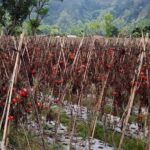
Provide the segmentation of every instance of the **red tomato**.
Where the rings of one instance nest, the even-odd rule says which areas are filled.
[[[34,69],[31,71],[33,76],[37,73],[36,72]]]
[[[33,112],[29,109],[26,109],[25,111],[26,113],[30,113]]]
[[[112,64],[106,64],[107,69],[111,69],[112,68]]]
[[[57,104],[61,101],[59,99],[55,99],[54,102],[56,104]]]
[[[42,103],[41,102],[37,102],[37,107],[42,107]]]
[[[50,108],[48,106],[44,106],[44,109],[47,110]]]
[[[113,96],[117,96],[115,95],[119,94],[115,91],[113,91],[112,94]]]
[[[75,53],[70,53],[69,56],[70,59],[73,60],[74,60],[75,56]]]
[[[17,98],[13,98],[12,101],[13,104],[16,104],[18,102]]]
[[[108,55],[111,56],[115,53],[114,52],[113,48],[110,48],[108,51]]]
[[[21,97],[27,97],[27,90],[28,89],[24,88],[18,92]]]
[[[14,120],[14,116],[10,115],[8,117],[8,121],[13,121]]]
[[[140,76],[143,76],[144,74],[144,72],[142,70],[140,73]]]

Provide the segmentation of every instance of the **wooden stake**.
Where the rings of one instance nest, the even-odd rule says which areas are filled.
[[[18,53],[21,51],[24,35],[25,34],[21,34],[21,36],[19,44],[18,51],[19,51],[17,54],[16,60],[13,72],[10,84],[10,91],[8,101],[7,109],[6,113],[6,117],[5,122],[3,135],[1,145],[1,150],[5,150],[6,146],[5,148],[5,144],[7,135],[8,121],[8,119],[10,108],[12,96],[13,87],[14,83],[17,70],[19,62],[20,54]]]

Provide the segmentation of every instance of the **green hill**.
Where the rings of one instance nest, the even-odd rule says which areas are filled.
[[[51,1],[48,7],[49,8],[49,12],[47,16],[44,20],[44,24],[45,23],[49,25],[57,25],[64,31],[68,29],[70,27],[75,24],[79,24],[81,25],[86,22],[88,22],[94,20],[98,18],[100,19],[102,15],[106,12],[111,12],[114,16],[117,19],[121,19],[125,21],[125,23],[129,23],[135,21],[136,21],[147,18],[148,20],[150,17],[150,0],[122,0],[124,1],[118,0],[64,0],[62,3],[57,1]]]

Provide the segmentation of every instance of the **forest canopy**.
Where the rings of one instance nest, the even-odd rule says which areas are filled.
[[[64,0],[61,2],[59,2],[63,0],[5,0],[1,0],[0,11],[0,29],[6,34],[19,34],[22,30],[22,29],[26,30],[29,35],[38,34],[63,35],[71,34],[79,36],[86,35],[95,35],[114,36],[118,35],[128,36],[133,33],[136,36],[140,36],[142,31],[149,32],[150,20],[150,0],[127,0],[123,1],[117,0],[110,0],[106,1],[100,0]]]

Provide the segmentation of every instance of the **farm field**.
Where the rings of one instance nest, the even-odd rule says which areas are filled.
[[[0,119],[0,142],[2,150],[81,150],[123,150],[141,150],[150,149],[150,57],[150,41],[148,37],[136,38],[106,38],[97,36],[75,38],[42,36],[25,36],[23,33],[20,37],[4,36],[0,36]]]

